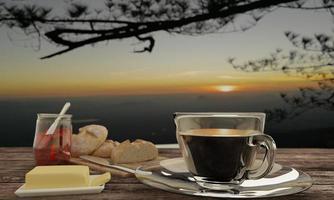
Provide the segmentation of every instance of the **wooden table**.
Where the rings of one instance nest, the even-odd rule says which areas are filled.
[[[314,180],[314,185],[308,190],[298,194],[283,197],[271,198],[269,200],[277,200],[281,199],[288,200],[299,199],[334,200],[334,149],[278,149],[277,162],[283,165],[291,166],[302,170],[311,175]],[[111,181],[106,185],[106,189],[101,194],[85,195],[48,197],[40,198],[27,198],[30,199],[46,199],[50,200],[57,199],[61,200],[74,199],[86,200],[91,199],[95,200],[106,199],[116,200],[121,199],[196,199],[203,199],[205,198],[170,193],[143,185],[134,178],[119,178],[113,177]],[[0,199],[19,199],[14,195],[14,191],[24,182],[24,174],[34,167],[32,148],[20,147],[18,148],[0,148]],[[169,157],[175,157],[180,156],[179,150],[173,149],[168,149],[164,150],[160,150],[160,154]]]

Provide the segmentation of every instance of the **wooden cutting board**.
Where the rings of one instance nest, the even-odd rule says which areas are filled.
[[[109,172],[113,175],[112,176],[126,177],[130,177],[134,175],[133,174],[125,172],[115,169],[110,168],[97,164],[84,160],[80,158],[71,158],[69,162],[72,164],[82,165],[86,165],[87,166],[92,170],[98,171],[101,172]],[[134,163],[126,164],[118,164],[118,165],[126,167],[133,169],[137,169],[139,167],[143,167],[147,170],[152,170],[158,168],[160,164],[160,161],[167,159],[166,157],[162,157],[160,156],[154,160],[143,162]]]

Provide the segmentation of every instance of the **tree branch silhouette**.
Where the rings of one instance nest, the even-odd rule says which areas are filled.
[[[220,0],[208,0],[188,1],[184,0],[176,1],[165,1],[151,0],[147,1],[131,0],[126,3],[117,1],[107,0],[103,8],[96,9],[92,12],[86,4],[74,3],[70,4],[66,11],[64,16],[56,16],[52,15],[52,9],[36,5],[8,5],[5,3],[0,4],[0,24],[5,25],[11,28],[21,28],[26,35],[37,34],[38,39],[42,34],[46,37],[48,41],[65,48],[59,51],[41,58],[42,59],[54,57],[81,47],[98,43],[104,41],[128,38],[133,37],[139,39],[144,37],[146,41],[150,44],[141,51],[134,52],[151,52],[155,45],[153,36],[140,36],[159,31],[164,31],[182,34],[196,35],[219,31],[230,24],[234,24],[240,14],[248,14],[253,21],[252,25],[240,27],[240,30],[246,30],[252,26],[266,14],[279,5],[290,5],[286,3],[297,1],[295,0]]]
[[[37,38],[39,46],[42,38],[53,44],[61,47],[64,49],[40,58],[45,59],[60,55],[87,45],[93,45],[99,42],[129,38],[135,38],[141,42],[148,42],[148,46],[140,50],[134,50],[135,53],[152,52],[155,45],[154,32],[163,31],[170,33],[190,35],[199,35],[224,32],[245,31],[252,27],[268,13],[280,8],[325,11],[334,16],[334,1],[326,0],[200,0],[179,0],[171,1],[149,0],[144,1],[140,0],[119,1],[105,0],[102,7],[94,8],[95,4],[87,5],[73,1],[65,6],[64,13],[58,14],[51,8],[35,4],[11,2],[0,0],[0,25],[6,26],[12,29],[21,29],[25,35]],[[290,76],[299,76],[317,83],[317,88],[299,88],[299,95],[289,95],[281,92],[281,97],[290,108],[288,109],[279,108],[267,111],[271,119],[278,121],[295,117],[311,109],[318,108],[333,110],[334,86],[333,82],[334,76],[334,38],[325,34],[316,34],[310,38],[287,30],[285,34],[287,38],[298,50],[286,52],[278,49],[267,57],[247,62],[243,64],[236,64],[234,59],[229,59],[230,64],[236,69],[248,72],[273,71],[281,71]],[[240,16],[248,16],[248,23],[240,22]]]
[[[316,34],[312,37],[302,36],[299,34],[289,31],[288,30],[285,34],[288,40],[296,47],[301,50],[294,50],[287,53],[279,49],[267,57],[251,61],[241,64],[236,64],[234,59],[230,57],[229,62],[235,69],[247,72],[277,71],[281,71],[289,76],[298,76],[310,81],[316,83],[316,87],[300,87],[297,94],[280,93],[280,96],[288,107],[286,108],[279,108],[269,109],[265,111],[268,115],[268,119],[278,122],[296,117],[308,111],[319,108],[331,111],[334,111],[334,38],[325,34]]]

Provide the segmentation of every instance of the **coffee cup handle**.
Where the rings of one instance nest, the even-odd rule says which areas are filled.
[[[258,179],[262,178],[268,174],[272,169],[275,163],[276,147],[276,145],[273,139],[268,135],[264,134],[260,134],[252,137],[253,139],[252,143],[258,147],[260,147],[256,149],[260,149],[262,146],[266,150],[264,159],[263,160],[259,167],[255,168],[257,169],[248,170],[248,174],[247,178],[250,179]]]

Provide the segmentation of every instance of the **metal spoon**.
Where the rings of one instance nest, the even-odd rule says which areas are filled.
[[[152,183],[163,185],[170,187],[177,188],[182,188],[191,191],[198,191],[200,187],[199,185],[195,184],[187,184],[187,181],[178,179],[172,179],[158,174],[150,171],[147,171],[141,170],[139,166],[136,170],[129,168],[117,165],[115,165],[111,164],[108,160],[101,158],[93,156],[85,155],[81,155],[80,158],[87,161],[107,167],[120,170],[126,172],[130,173],[135,175],[138,180],[149,185],[147,181],[148,180]]]

